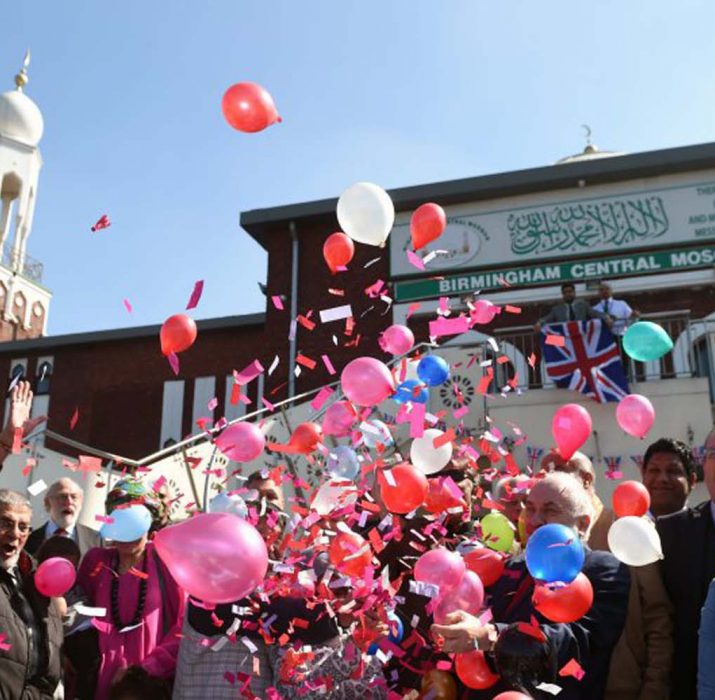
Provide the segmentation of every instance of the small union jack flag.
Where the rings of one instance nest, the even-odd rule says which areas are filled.
[[[638,454],[636,455],[631,455],[630,458],[639,469],[642,469],[643,465],[643,461],[644,455],[642,454]]]
[[[624,371],[619,350],[613,335],[600,319],[585,321],[577,321],[549,324],[541,334],[545,364],[548,375],[559,387],[572,389],[588,396],[601,403],[620,400],[629,393],[627,381]],[[552,343],[551,338],[556,335],[564,338],[563,343]]]
[[[536,466],[538,461],[544,453],[544,448],[537,447],[531,446],[526,447],[529,464],[529,468],[532,473],[536,470]]]
[[[604,456],[604,460],[607,466],[606,477],[613,480],[620,479],[623,475],[619,468],[622,460],[622,456]]]

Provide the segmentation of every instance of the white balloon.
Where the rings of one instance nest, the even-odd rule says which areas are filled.
[[[419,381],[417,369],[419,365],[419,360],[408,360],[406,364],[404,381],[411,380],[415,380]],[[399,372],[397,376],[400,376]]]
[[[644,517],[630,516],[625,516],[616,520],[611,526],[608,532],[608,545],[613,555],[628,566],[644,566],[655,562],[663,558],[662,549],[660,539],[654,524]]]
[[[433,443],[435,439],[443,435],[443,431],[436,429],[429,429],[424,431],[423,437],[415,438],[412,442],[410,450],[410,459],[413,465],[427,475],[438,472],[446,466],[452,458],[453,448],[451,441],[446,443],[435,449]]]
[[[383,246],[393,226],[395,217],[394,205],[387,192],[376,184],[365,182],[359,182],[347,188],[339,198],[337,206],[337,217],[342,230],[351,238],[357,242],[375,246]]]
[[[213,513],[230,513],[236,515],[241,518],[245,519],[248,514],[248,508],[243,498],[237,494],[230,495],[225,492],[221,492],[210,500],[208,506],[208,512]]]

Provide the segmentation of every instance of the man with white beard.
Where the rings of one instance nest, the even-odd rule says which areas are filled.
[[[62,622],[57,601],[41,595],[34,586],[34,561],[23,549],[29,535],[32,512],[30,503],[22,494],[6,489],[0,489],[0,612],[3,652],[0,656],[0,697],[10,700],[51,700],[60,681],[61,665],[60,649],[63,639]]]
[[[82,507],[84,493],[81,487],[70,478],[61,478],[51,485],[44,500],[45,508],[49,515],[49,520],[31,534],[25,547],[28,553],[35,556],[43,542],[53,536],[57,535],[69,537],[75,541],[79,547],[82,557],[90,548],[102,546],[101,540],[98,532],[77,522]]]

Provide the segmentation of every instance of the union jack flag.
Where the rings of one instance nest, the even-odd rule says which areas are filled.
[[[537,461],[540,459],[544,452],[543,448],[528,445],[530,446],[526,447],[529,464],[529,468],[532,473],[536,471]]]
[[[542,333],[542,344],[547,374],[559,387],[572,389],[588,396],[601,403],[620,400],[629,393],[627,381],[624,371],[619,350],[613,335],[600,319],[585,321],[575,321],[549,324]],[[554,336],[563,336],[563,343],[555,343],[550,339]]]

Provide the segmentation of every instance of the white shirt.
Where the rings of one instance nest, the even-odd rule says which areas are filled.
[[[592,309],[607,314],[615,319],[612,330],[613,333],[620,335],[624,334],[627,326],[627,322],[632,314],[632,309],[626,301],[610,298],[599,301]]]
[[[47,523],[46,528],[45,534],[45,538],[48,539],[54,535],[60,528],[56,523],[50,519]],[[71,527],[64,528],[67,534],[65,535],[77,542],[76,528],[74,524]]]

